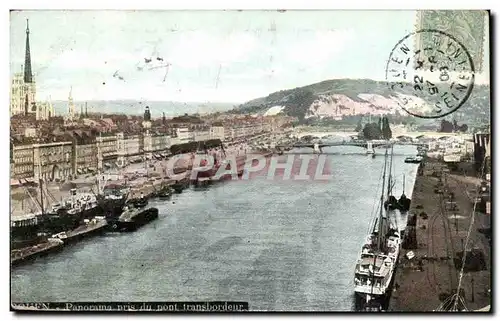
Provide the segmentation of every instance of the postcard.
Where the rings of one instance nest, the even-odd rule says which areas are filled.
[[[377,312],[490,311],[492,298],[491,193],[490,13],[485,10],[352,10],[277,10],[148,11],[104,10],[11,10],[10,15],[10,286],[12,311],[139,312]]]

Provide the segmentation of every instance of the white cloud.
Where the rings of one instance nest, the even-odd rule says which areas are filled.
[[[239,32],[235,32],[226,36],[210,33],[206,31],[192,31],[186,33],[170,46],[174,49],[168,54],[168,60],[175,66],[194,69],[206,65],[220,64],[224,65],[228,65],[234,62],[240,62],[245,61],[248,56],[257,46],[257,41],[255,37],[249,33]]]
[[[313,36],[306,40],[297,41],[291,46],[286,49],[285,55],[284,59],[297,64],[309,66],[321,64],[334,59],[338,54],[342,52],[346,44],[353,36],[353,32],[349,30],[340,30],[336,31],[318,31],[313,34]]]

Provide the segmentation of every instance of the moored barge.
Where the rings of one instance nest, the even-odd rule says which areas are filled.
[[[109,223],[109,230],[117,232],[127,232],[134,231],[146,224],[158,218],[159,209],[152,207],[147,208],[126,208],[122,214],[119,218]]]
[[[99,234],[105,231],[108,224],[104,217],[97,217],[90,220],[86,219],[83,224],[75,229],[65,232],[63,232],[53,235],[53,237],[62,240],[66,244],[72,244],[82,239]]]

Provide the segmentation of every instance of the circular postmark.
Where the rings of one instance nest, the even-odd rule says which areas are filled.
[[[430,29],[422,29],[407,35],[396,44],[389,57],[386,68],[386,80],[391,92],[391,98],[405,111],[411,115],[422,118],[439,118],[453,113],[465,103],[471,94],[474,85],[475,73],[473,61],[465,46],[452,36],[443,31]]]

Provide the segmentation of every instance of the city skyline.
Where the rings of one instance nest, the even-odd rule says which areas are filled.
[[[30,20],[30,37],[32,56],[32,67],[37,85],[37,99],[66,100],[71,86],[75,100],[115,100],[196,101],[240,103],[284,89],[298,87],[328,79],[341,78],[362,78],[383,80],[385,63],[391,49],[400,38],[412,30],[415,18],[415,11],[241,11],[189,11],[113,11],[16,11],[11,13],[11,73],[20,72],[24,60],[26,19]],[[352,20],[361,20],[374,23],[351,25]],[[373,59],[365,59],[368,53]]]

